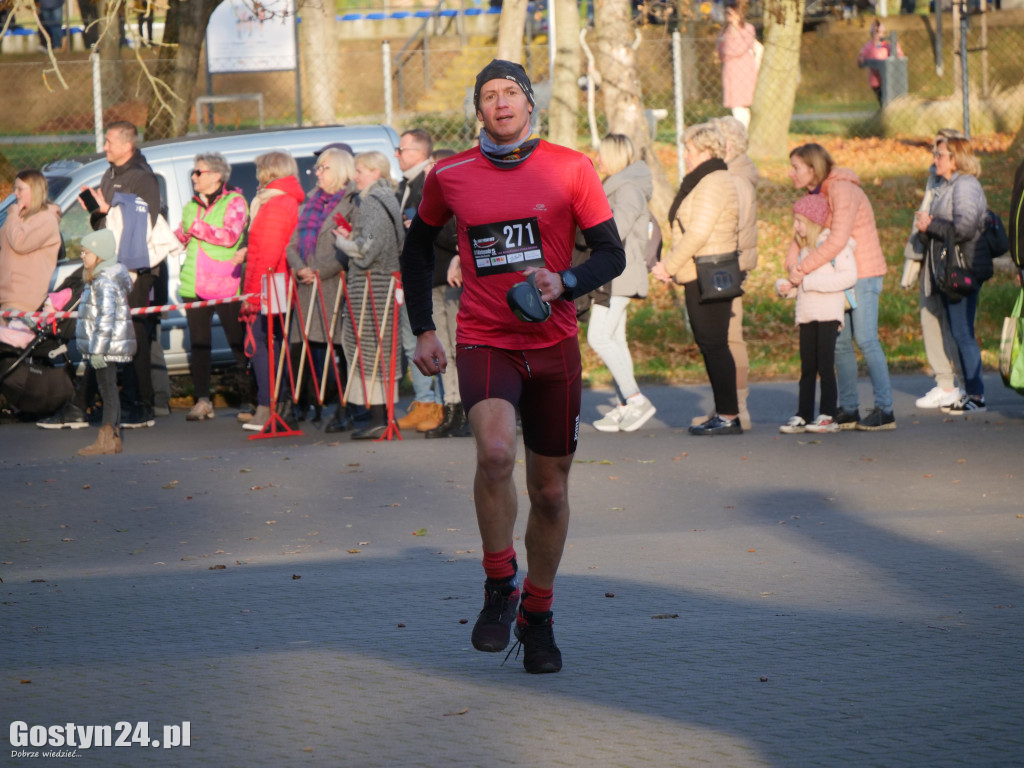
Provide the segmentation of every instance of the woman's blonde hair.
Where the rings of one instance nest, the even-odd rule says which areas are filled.
[[[715,118],[711,121],[725,136],[727,146],[725,160],[730,161],[746,153],[749,145],[749,138],[747,130],[741,121],[731,115]]]
[[[956,170],[963,174],[979,177],[981,172],[980,161],[974,153],[970,141],[964,138],[945,138],[936,143],[937,148],[945,144],[955,164]]]
[[[709,122],[690,126],[685,132],[683,137],[685,145],[690,145],[699,152],[708,151],[713,158],[725,159],[727,144],[726,137],[716,125]]]
[[[798,218],[804,222],[806,227],[806,235],[802,236],[794,232],[794,239],[801,248],[809,247],[814,248],[816,245],[821,233],[825,229],[824,225],[812,221],[801,213],[795,213],[793,217]]]
[[[822,146],[816,143],[807,143],[796,148],[790,153],[789,158],[798,157],[806,165],[811,168],[813,175],[812,181],[810,186],[815,187],[820,186],[828,176],[835,164],[829,152]]]
[[[30,202],[28,206],[21,214],[21,218],[27,218],[44,209],[49,202],[48,185],[45,177],[39,170],[27,169],[19,172],[15,177],[15,181],[21,180],[30,189]]]
[[[633,143],[629,137],[623,134],[609,133],[601,141],[599,147],[599,157],[608,176],[618,173],[634,162],[635,150]]]
[[[324,150],[321,154],[319,162],[323,162],[330,170],[334,183],[330,189],[324,189],[328,193],[333,194],[339,191],[353,178],[355,171],[353,156],[348,152],[339,148],[332,148]]]
[[[272,151],[261,155],[255,158],[256,176],[261,188],[273,181],[290,175],[295,176],[299,175],[296,160],[286,151]]]
[[[370,151],[357,154],[355,158],[355,166],[361,165],[367,169],[380,171],[381,178],[394,187],[390,174],[391,170],[391,164],[387,157],[382,153],[378,151]]]

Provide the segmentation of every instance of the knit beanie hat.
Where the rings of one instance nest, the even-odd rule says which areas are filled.
[[[825,195],[819,194],[807,194],[796,201],[793,208],[794,214],[798,214],[803,216],[810,221],[824,227],[830,215],[829,207]]]
[[[100,261],[94,271],[98,273],[113,266],[117,261],[116,241],[112,232],[106,228],[89,233],[81,239],[81,247],[88,250],[97,256]]]
[[[480,91],[484,84],[495,79],[507,79],[516,83],[525,94],[531,106],[535,106],[535,98],[530,80],[525,70],[520,64],[504,60],[494,59],[477,75],[474,89],[473,98],[474,107],[479,110]]]

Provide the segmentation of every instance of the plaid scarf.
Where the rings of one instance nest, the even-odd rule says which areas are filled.
[[[331,195],[318,188],[302,209],[297,227],[298,235],[298,247],[299,253],[304,263],[308,264],[315,254],[316,246],[321,228],[329,213],[342,199],[346,190],[343,188]]]

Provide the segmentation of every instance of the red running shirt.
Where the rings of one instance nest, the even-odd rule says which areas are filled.
[[[545,267],[553,272],[570,268],[576,227],[586,230],[613,217],[593,164],[584,154],[542,140],[526,159],[512,168],[497,168],[476,147],[441,161],[427,175],[418,212],[423,223],[440,228],[453,214],[457,221],[460,260],[464,286],[457,321],[457,343],[478,344],[507,349],[536,349],[550,346],[578,333],[574,302],[561,300],[552,302],[552,316],[544,323],[528,323],[518,320],[508,307],[505,297],[509,287],[523,279],[519,272],[529,266]]]

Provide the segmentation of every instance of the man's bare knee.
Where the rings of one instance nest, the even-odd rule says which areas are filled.
[[[511,475],[515,465],[515,445],[510,446],[504,441],[500,439],[492,439],[485,436],[479,439],[477,445],[477,463],[479,472],[486,481],[492,483],[498,483],[506,481]]]
[[[567,506],[567,486],[558,479],[551,479],[541,483],[529,485],[529,494],[532,506],[537,512],[547,515],[557,514]]]

